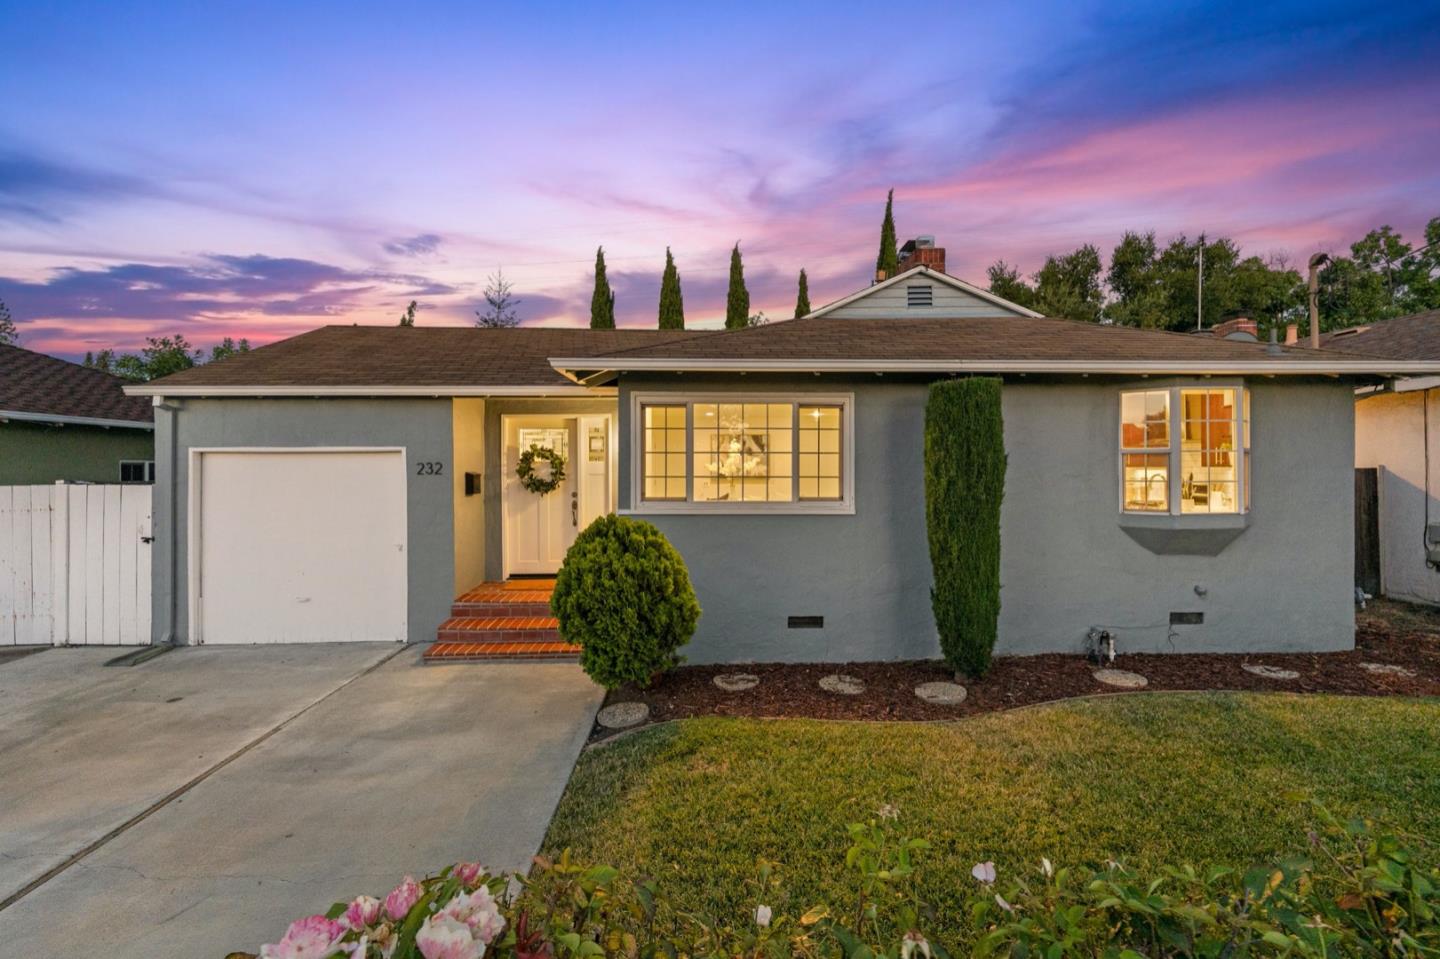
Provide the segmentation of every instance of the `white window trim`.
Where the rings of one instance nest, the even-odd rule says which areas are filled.
[[[154,483],[155,464],[153,460],[120,460],[118,470],[119,482],[126,485],[142,485]],[[128,465],[140,465],[144,467],[145,478],[138,480],[124,480],[124,468]]]
[[[1194,518],[1246,516],[1250,511],[1246,485],[1246,459],[1250,453],[1244,432],[1246,420],[1250,413],[1247,403],[1248,389],[1242,380],[1214,379],[1201,382],[1174,384],[1139,384],[1122,387],[1116,394],[1116,435],[1117,499],[1120,512],[1123,516],[1180,517]],[[1180,465],[1181,445],[1180,427],[1183,414],[1182,393],[1214,391],[1224,389],[1234,390],[1236,415],[1234,421],[1236,448],[1231,451],[1235,456],[1237,510],[1225,512],[1182,512],[1180,498],[1183,482]],[[1165,392],[1169,397],[1168,447],[1163,449],[1141,450],[1124,447],[1121,395],[1128,393]],[[1132,510],[1125,507],[1125,483],[1124,460],[1126,453],[1142,453],[1167,455],[1168,498],[1166,510]]]
[[[854,393],[772,392],[725,392],[651,391],[630,393],[628,436],[630,443],[630,479],[627,506],[619,511],[622,515],[697,514],[715,515],[808,514],[854,515]],[[692,499],[694,479],[693,404],[712,403],[788,403],[802,405],[836,405],[841,407],[841,498],[837,500],[794,500],[786,502],[697,502]],[[686,409],[686,479],[687,501],[643,500],[643,434],[642,409],[644,405],[683,405]],[[799,455],[796,447],[791,455]]]

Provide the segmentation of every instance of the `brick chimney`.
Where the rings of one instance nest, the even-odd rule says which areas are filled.
[[[945,248],[935,247],[934,236],[922,235],[905,242],[898,251],[899,264],[897,274],[923,265],[937,272],[945,273]]]
[[[1298,324],[1293,322],[1286,325],[1285,332],[1284,345],[1289,346],[1296,346],[1298,343]]]
[[[1213,334],[1218,338],[1258,341],[1258,325],[1256,321],[1243,316],[1229,319],[1216,325],[1212,330]]]

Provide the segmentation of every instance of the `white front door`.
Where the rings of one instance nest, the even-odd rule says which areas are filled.
[[[503,487],[505,575],[548,574],[557,572],[567,551],[580,530],[579,476],[584,465],[578,444],[576,416],[504,416]],[[532,445],[554,449],[564,457],[565,478],[558,488],[543,496],[525,489],[516,473],[521,454]],[[548,475],[548,463],[537,459],[535,467],[537,474]]]

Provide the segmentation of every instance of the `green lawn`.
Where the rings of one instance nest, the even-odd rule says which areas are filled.
[[[1298,791],[1319,799],[1336,812],[1374,815],[1426,840],[1440,840],[1440,701],[1248,694],[1152,694],[1074,702],[944,724],[876,724],[706,718],[662,726],[589,751],[581,758],[546,839],[547,852],[569,847],[584,860],[608,863],[661,879],[685,907],[732,916],[754,906],[745,884],[758,856],[781,862],[792,907],[849,901],[851,885],[843,864],[845,823],[869,817],[883,803],[899,805],[901,830],[933,843],[922,861],[920,884],[929,901],[949,907],[974,887],[968,871],[978,861],[994,859],[1001,874],[1034,867],[1043,854],[1059,864],[1098,863],[1111,856],[1146,871],[1163,863],[1244,864],[1304,848],[1307,813],[1292,795]]]

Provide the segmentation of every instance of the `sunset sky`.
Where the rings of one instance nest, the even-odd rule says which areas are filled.
[[[1047,254],[1095,241],[1105,254],[1126,228],[1233,235],[1247,252],[1337,250],[1385,222],[1413,238],[1440,206],[1440,5],[1432,3],[839,5],[834,3],[703,4],[273,3],[3,3],[0,20],[0,294],[20,324],[25,347],[72,356],[176,331],[205,346],[229,334],[264,343],[326,323],[393,323],[413,297],[424,325],[470,323],[487,276],[500,267],[514,283],[526,324],[587,323],[594,248],[605,245],[621,325],[653,325],[666,245],[676,253],[690,326],[720,323],[730,245],[740,240],[754,306],[775,319],[793,311],[796,271],[807,268],[816,305],[862,287],[872,272],[885,190],[894,186],[899,235],[935,234],[955,275],[983,283],[985,266],[1001,257],[1033,272]]]

